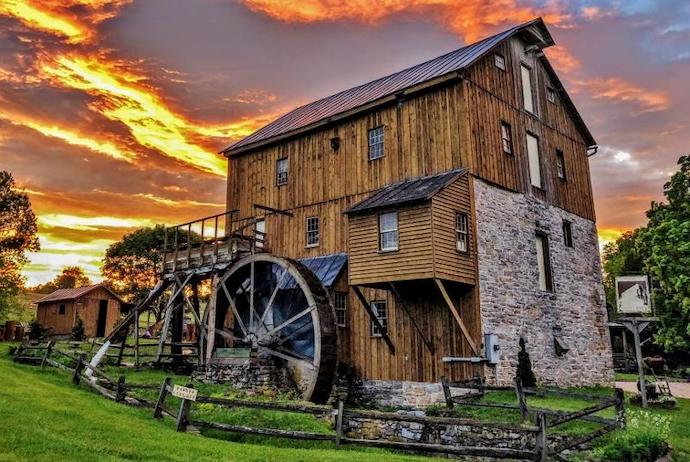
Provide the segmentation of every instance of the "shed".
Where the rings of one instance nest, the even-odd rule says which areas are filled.
[[[123,308],[126,304],[120,297],[104,284],[99,284],[77,288],[59,289],[36,301],[37,307],[37,320],[43,327],[47,328],[50,335],[69,335],[78,319],[83,321],[86,337],[102,337],[108,335],[119,318]]]

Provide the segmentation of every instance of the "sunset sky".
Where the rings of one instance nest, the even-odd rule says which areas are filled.
[[[128,231],[157,223],[173,224],[224,210],[226,160],[216,152],[291,108],[418,63],[537,16],[543,16],[558,45],[546,51],[601,148],[591,162],[600,236],[604,241],[644,223],[644,212],[652,200],[660,199],[662,185],[674,170],[676,158],[690,150],[690,1],[535,1],[501,0],[492,2],[447,0],[311,0],[296,2],[273,0],[32,0],[0,0],[0,169],[12,171],[19,185],[29,193],[39,222],[41,253],[32,254],[25,272],[29,286],[49,280],[65,265],[81,265],[94,280],[99,280],[104,248]]]

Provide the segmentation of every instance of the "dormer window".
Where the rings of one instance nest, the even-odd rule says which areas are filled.
[[[384,156],[384,126],[379,126],[368,131],[369,160],[373,160],[381,158]]]
[[[495,53],[494,56],[494,60],[495,66],[501,70],[505,71],[506,69],[506,65],[504,56],[499,53]]]

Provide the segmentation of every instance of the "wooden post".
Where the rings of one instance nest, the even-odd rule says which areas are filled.
[[[166,377],[163,382],[161,386],[159,394],[154,410],[153,417],[159,420],[162,416],[163,406],[168,393],[168,388],[171,381],[171,377]]]
[[[642,404],[642,408],[646,409],[648,407],[647,396],[644,373],[644,368],[642,354],[641,349],[639,324],[637,320],[633,320],[632,324],[634,341],[637,363],[641,398]]]
[[[125,376],[120,376],[118,379],[117,385],[116,386],[116,390],[115,401],[119,403],[124,402],[126,397],[127,390],[125,384]]]
[[[342,429],[343,424],[344,402],[341,396],[338,401],[338,407],[336,419],[336,440],[335,438],[336,449],[340,449],[342,435],[343,427]]]
[[[539,413],[537,418],[537,422],[539,429],[536,439],[536,460],[543,462],[548,461],[549,452],[548,447],[546,420],[545,413]]]
[[[213,275],[211,287],[211,297],[207,305],[205,316],[207,320],[207,325],[208,327],[206,335],[205,360],[204,365],[210,364],[215,346],[216,328],[216,299],[213,295],[217,294],[220,282],[217,274]]]
[[[41,368],[43,369],[44,368],[52,353],[53,343],[53,341],[49,341],[41,363]]]
[[[139,322],[139,318],[140,320],[138,305],[135,309],[135,313],[134,318],[135,316],[134,333],[135,340],[134,351],[134,357],[135,367],[138,368],[139,366],[139,328],[140,330]]]
[[[179,432],[185,432],[189,424],[189,414],[192,401],[186,399],[182,399],[176,422],[176,430]],[[187,384],[187,388],[193,388],[193,384]]]
[[[74,385],[79,385],[81,378],[81,371],[83,370],[84,366],[84,355],[83,353],[78,356],[78,358],[75,367],[72,379]]]
[[[626,418],[625,405],[624,399],[625,399],[623,390],[619,388],[615,388],[616,404],[615,408],[616,410],[616,418],[619,424],[620,428],[625,428],[627,424]]]
[[[448,380],[445,376],[441,378],[441,381],[442,387],[444,394],[445,400],[448,408],[451,409],[455,406],[452,400],[452,397]]]
[[[523,422],[527,420],[529,416],[529,413],[525,397],[524,389],[523,388],[521,379],[517,378],[515,380],[515,390],[520,412]]]

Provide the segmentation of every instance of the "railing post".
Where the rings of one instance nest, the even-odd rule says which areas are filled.
[[[158,399],[154,408],[153,418],[160,419],[162,416],[163,406],[168,393],[168,388],[171,381],[171,377],[166,377],[163,382],[161,386],[159,394]]]
[[[179,226],[175,226],[174,243],[174,255],[173,266],[172,271],[175,272],[177,268],[177,264],[179,249]]]
[[[81,376],[81,371],[83,370],[84,366],[84,355],[83,353],[79,355],[74,371],[72,379],[74,385],[78,385],[80,384]]]
[[[192,401],[186,399],[182,399],[176,422],[176,430],[179,432],[185,432],[189,424],[189,417],[190,409]],[[187,388],[193,388],[193,384],[187,384]]]
[[[338,401],[338,407],[336,419],[336,440],[335,438],[336,449],[340,449],[343,427],[344,402],[341,395]]]
[[[616,388],[615,391],[616,403],[615,407],[616,411],[616,419],[620,427],[621,428],[625,428],[627,424],[626,414],[625,407],[625,399],[624,392],[621,388]]]
[[[117,383],[115,401],[119,403],[124,402],[126,398],[127,388],[126,390],[125,381],[125,376],[120,376]]]
[[[41,363],[41,368],[43,369],[44,368],[52,353],[53,343],[53,341],[49,341]]]
[[[539,413],[537,417],[537,422],[539,429],[536,439],[536,460],[542,462],[548,461],[549,452],[548,447],[547,431],[546,422],[546,418],[543,413]]]

